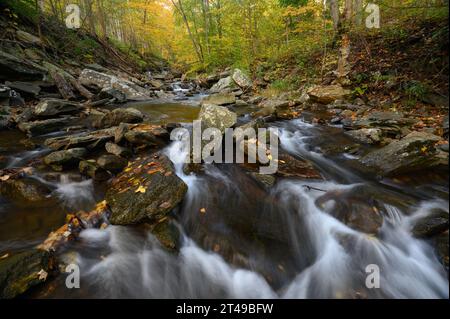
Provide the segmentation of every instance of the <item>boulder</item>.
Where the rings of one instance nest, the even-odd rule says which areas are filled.
[[[15,254],[9,257],[0,260],[0,299],[12,299],[19,296],[27,291],[31,288],[40,284],[47,280],[52,269],[52,263],[53,265],[51,254],[43,250],[33,249],[33,250]]]
[[[47,74],[47,70],[39,65],[30,61],[25,60],[0,50],[0,80],[8,80],[12,81],[17,80],[42,80],[45,74]]]
[[[107,128],[117,126],[122,123],[139,123],[143,121],[144,116],[140,111],[133,108],[118,108],[106,114],[99,122],[96,126],[101,127]]]
[[[42,118],[55,117],[61,115],[66,115],[79,113],[83,107],[79,103],[71,102],[66,100],[56,99],[44,99],[36,105],[33,112],[36,117]]]
[[[288,100],[284,100],[275,98],[276,99],[269,99],[265,101],[260,104],[261,109],[253,113],[252,114],[253,117],[265,117],[267,116],[281,114],[285,112],[289,109],[290,103]]]
[[[164,82],[154,79],[156,80],[150,80],[149,82],[154,88],[159,90],[160,89],[164,86]]]
[[[106,129],[89,132],[82,133],[59,137],[49,138],[45,140],[44,144],[48,147],[54,150],[59,150],[69,148],[77,148],[82,147],[90,150],[102,148],[109,141],[113,140],[115,131],[115,128]]]
[[[391,143],[383,148],[376,150],[361,158],[360,162],[365,166],[372,169],[382,176],[391,176],[429,168],[438,165],[440,161],[437,155],[435,145],[440,139],[440,137],[424,132],[413,132],[402,139]]]
[[[50,119],[19,123],[18,128],[22,131],[26,133],[30,136],[35,136],[42,135],[54,132],[60,131],[69,126],[77,119],[73,117],[61,117],[63,118]]]
[[[84,148],[75,148],[59,151],[54,152],[44,157],[44,163],[49,166],[51,166],[55,170],[60,171],[65,168],[77,165],[87,153],[87,150]]]
[[[218,93],[222,91],[228,90],[232,90],[237,88],[236,84],[231,76],[228,76],[228,77],[220,79],[216,84],[211,87],[210,92],[213,93]]]
[[[97,100],[106,100],[104,99],[114,100],[115,103],[124,103],[128,100],[127,99],[126,95],[122,92],[113,88],[108,87],[101,90],[96,99]]]
[[[253,84],[249,77],[246,75],[240,70],[239,69],[235,69],[233,73],[232,78],[237,85],[243,89],[248,89],[252,88]]]
[[[55,203],[52,199],[52,190],[48,186],[37,180],[29,177],[23,177],[25,178],[11,179],[7,180],[0,183],[0,194],[7,199],[20,206],[45,207],[52,206],[50,205]]]
[[[382,131],[380,129],[372,128],[364,128],[364,129],[349,131],[345,133],[350,136],[359,142],[366,144],[378,144],[381,140],[382,135]]]
[[[130,143],[136,145],[162,146],[164,146],[169,139],[169,135],[168,131],[160,126],[147,124],[141,124],[129,127],[123,136]],[[122,130],[119,126],[118,130]]]
[[[158,153],[132,162],[124,171],[113,180],[106,194],[106,200],[110,207],[112,212],[110,220],[112,224],[119,225],[124,225],[137,224],[143,222],[147,222],[154,223],[166,217],[183,199],[187,191],[187,185],[175,174],[173,165],[169,159],[164,155]]]
[[[307,93],[312,100],[323,104],[327,104],[331,103],[335,101],[344,99],[350,95],[351,91],[343,88],[339,85],[330,85],[326,86],[315,86],[309,89]]]
[[[84,69],[81,73],[79,78],[80,84],[90,87],[96,87],[100,89],[107,89],[112,88],[117,90],[121,92],[125,95],[128,100],[135,100],[137,101],[150,99],[148,92],[143,88],[130,81],[123,79],[114,76],[88,69]]]
[[[226,129],[234,126],[237,122],[237,115],[233,112],[224,107],[210,104],[204,104],[201,109],[199,116],[199,118],[202,122],[202,129],[213,128],[217,128],[224,134]]]
[[[91,178],[96,181],[103,181],[108,180],[111,176],[111,175],[108,171],[103,168],[99,166],[95,160],[89,160],[87,161],[80,161],[79,165],[79,169],[80,173]]]
[[[118,156],[126,158],[130,157],[132,155],[131,151],[127,148],[123,147],[111,142],[109,142],[105,144],[105,148],[108,153]]]
[[[34,97],[38,96],[41,90],[40,86],[32,82],[23,82],[19,81],[11,82],[7,81],[6,80],[5,85],[12,89],[13,89],[25,95],[31,96]]]
[[[128,162],[128,161],[121,157],[114,155],[110,154],[108,155],[104,155],[100,156],[97,160],[97,164],[102,168],[108,171],[115,173],[117,173],[121,171],[127,166]]]
[[[202,100],[202,104],[212,104],[222,106],[222,105],[226,105],[235,104],[236,102],[236,98],[234,94],[230,93],[215,93],[217,94],[213,94],[206,97]]]

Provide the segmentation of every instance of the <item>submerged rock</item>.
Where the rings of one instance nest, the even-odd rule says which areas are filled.
[[[112,224],[119,225],[127,225],[145,222],[155,223],[168,215],[183,199],[187,191],[187,185],[175,174],[173,166],[171,162],[165,155],[159,154],[155,154],[133,162],[119,175],[112,182],[106,194],[106,200],[111,208],[112,214],[110,220]]]
[[[339,85],[329,85],[327,86],[317,86],[313,87],[307,92],[311,100],[324,104],[328,104],[333,102],[337,100],[341,100],[347,97],[351,94],[351,91],[343,88]]]
[[[47,280],[52,269],[53,265],[51,254],[43,250],[33,249],[33,250],[13,255],[4,259],[0,259],[0,299],[11,299],[21,295],[31,288],[44,282]]]
[[[411,172],[421,169],[426,169],[438,165],[440,161],[437,155],[435,145],[440,139],[440,137],[427,133],[421,132],[414,132],[399,141],[395,141],[380,149],[376,150],[361,158],[360,162],[367,167],[373,169],[383,176],[389,176]]]
[[[51,206],[54,202],[52,198],[52,190],[48,186],[37,180],[29,177],[24,178],[12,179],[0,182],[0,193],[2,196],[20,206],[46,207]]]

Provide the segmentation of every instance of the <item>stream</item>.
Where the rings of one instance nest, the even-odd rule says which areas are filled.
[[[237,164],[206,165],[202,173],[186,175],[183,170],[183,159],[188,155],[184,140],[173,141],[164,151],[175,165],[177,174],[189,187],[186,197],[174,214],[183,237],[180,252],[176,255],[166,252],[149,232],[141,227],[111,226],[103,230],[91,229],[82,232],[79,241],[74,242],[61,258],[78,264],[81,270],[81,288],[69,290],[65,286],[65,275],[61,275],[30,293],[27,297],[36,298],[449,298],[449,285],[447,272],[440,262],[430,242],[413,237],[410,231],[414,221],[437,209],[448,211],[448,172],[428,172],[416,175],[407,181],[378,179],[358,169],[354,156],[335,148],[353,144],[340,128],[309,124],[307,113],[302,119],[270,123],[280,131],[281,148],[294,157],[311,161],[325,179],[321,180],[305,180],[297,178],[279,178],[270,190],[262,186]],[[50,207],[16,207],[0,198],[0,257],[4,252],[30,248],[41,242],[53,230],[63,224],[67,212],[90,208],[104,196],[104,187],[80,177],[75,171],[49,177],[50,171],[38,171],[35,177],[50,184],[58,196],[59,202]],[[144,103],[129,105],[149,114],[157,124],[184,122],[188,126],[198,115],[199,108],[183,101],[158,104]],[[49,151],[44,149],[29,150],[20,142],[26,137],[17,131],[0,134],[0,149],[3,167],[19,167]],[[332,212],[357,213],[370,208],[383,216],[383,224],[377,236],[368,235],[349,227],[332,216]],[[380,270],[380,289],[367,289],[366,282],[368,265],[377,265]],[[323,193],[332,191],[336,195],[329,200],[321,201]],[[244,113],[239,120],[244,123],[248,117]]]

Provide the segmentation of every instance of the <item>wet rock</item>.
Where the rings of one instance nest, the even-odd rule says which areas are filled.
[[[153,223],[159,221],[170,213],[183,199],[187,191],[187,185],[175,174],[173,165],[167,157],[161,154],[156,154],[132,162],[123,173],[113,180],[106,194],[106,200],[111,208],[112,214],[110,220],[112,224],[121,225],[137,224],[143,222],[148,222]]]
[[[81,73],[79,78],[80,84],[90,87],[96,87],[100,89],[107,89],[112,88],[117,90],[121,92],[125,95],[128,100],[137,100],[137,101],[150,99],[148,92],[143,88],[130,81],[123,79],[114,76],[88,69],[84,69]]]
[[[35,179],[27,177],[23,177],[25,178],[11,179],[0,182],[0,193],[2,196],[20,206],[45,207],[51,206],[54,202],[52,198],[52,190],[48,186],[41,182]]]
[[[54,150],[58,150],[68,148],[77,148],[82,147],[90,150],[102,148],[106,143],[114,138],[115,128],[111,128],[109,129],[99,130],[91,132],[88,132],[59,137],[49,138],[45,140],[44,144],[50,148]]]
[[[79,165],[79,169],[80,173],[91,178],[96,181],[103,181],[107,180],[112,177],[111,176],[111,175],[108,171],[103,168],[99,166],[95,160],[90,160],[86,161],[80,161]]]
[[[235,69],[233,73],[232,78],[237,85],[243,89],[250,89],[253,85],[253,84],[249,77],[246,75],[240,70],[239,69]]]
[[[10,112],[10,108],[7,106],[0,106],[0,131],[3,130],[8,129],[10,125],[11,117]]]
[[[263,174],[255,173],[250,173],[250,174],[258,183],[266,189],[270,189],[275,183],[277,178],[272,175]]]
[[[123,147],[111,142],[109,142],[105,144],[105,148],[108,153],[118,156],[126,158],[130,157],[132,154],[132,152],[127,148]]]
[[[102,168],[108,171],[115,173],[117,173],[121,171],[127,166],[128,162],[128,161],[121,157],[114,155],[103,155],[97,159],[97,164]]]
[[[424,238],[429,238],[446,231],[449,227],[449,213],[442,210],[435,210],[428,215],[416,221],[413,227],[412,232],[415,237]]]
[[[354,190],[335,190],[327,192],[316,200],[315,204],[320,208],[349,227],[356,230],[368,234],[377,235],[383,223],[383,218],[378,208],[374,205],[371,206],[369,201],[363,196],[363,193],[359,193]]]
[[[143,121],[144,116],[140,111],[133,108],[125,108],[127,109],[118,108],[106,114],[99,122],[96,126],[99,127],[109,128],[110,127],[117,126],[122,123],[139,123]]]
[[[264,117],[272,115],[275,115],[287,112],[289,109],[290,103],[288,100],[276,99],[268,99],[260,104],[261,109],[253,113],[252,114],[253,117]]]
[[[30,82],[23,82],[19,81],[13,82],[6,81],[5,84],[6,85],[12,89],[13,89],[25,95],[36,97],[38,96],[41,90],[40,86],[34,83]]]
[[[5,52],[0,50],[0,80],[7,80],[11,81],[18,80],[42,80],[45,74],[47,74],[47,70],[39,65],[30,61],[24,60]]]
[[[351,131],[346,132],[346,134],[351,136],[351,137],[359,142],[366,144],[376,144],[380,142],[381,140],[382,135],[382,131],[379,129],[373,128],[371,129],[363,129]]]
[[[278,157],[278,169],[276,175],[282,177],[296,177],[306,179],[323,179],[321,175],[317,169],[315,169],[311,162],[303,160],[298,159],[286,153],[281,153]]]
[[[216,84],[211,87],[210,92],[213,93],[218,93],[222,91],[228,90],[232,90],[237,88],[236,84],[231,76],[228,76],[228,77],[220,79]]]
[[[149,82],[154,88],[159,90],[160,89],[164,86],[164,82],[154,79],[156,80],[150,80]]]
[[[311,100],[324,104],[328,104],[333,102],[336,100],[341,100],[347,97],[351,94],[351,91],[343,88],[339,85],[330,85],[328,86],[315,86],[308,90],[308,94]]]
[[[19,296],[27,291],[31,288],[45,282],[48,278],[53,266],[53,260],[51,255],[47,252],[40,250],[35,249],[28,251],[13,255],[4,259],[0,259],[0,299],[12,299]]]
[[[154,225],[147,225],[150,231],[159,241],[165,248],[171,252],[175,252],[179,250],[180,246],[181,235],[179,230],[176,226],[171,220],[170,218],[164,218],[163,220]]]
[[[450,231],[446,230],[433,238],[432,241],[434,245],[439,258],[441,262],[444,266],[448,273],[449,265],[449,232]]]
[[[65,168],[71,167],[79,164],[79,163],[87,153],[87,150],[84,148],[75,148],[71,149],[54,152],[44,157],[44,163],[49,166],[51,166],[54,170],[59,171],[63,170]]]
[[[19,123],[18,128],[22,131],[26,133],[30,136],[35,136],[42,135],[63,130],[66,127],[71,125],[77,119],[73,117],[61,117],[63,118],[50,119]]]
[[[215,93],[217,94],[213,94],[206,97],[202,100],[202,104],[212,104],[221,106],[226,105],[235,104],[236,102],[236,98],[234,94],[230,93]]]
[[[361,158],[360,162],[364,165],[374,170],[383,176],[389,176],[406,173],[421,169],[426,169],[435,166],[439,163],[435,146],[436,142],[440,140],[440,137],[430,134],[422,132],[414,132],[399,141],[395,141],[380,149],[376,150]]]
[[[128,126],[127,130],[123,135],[126,140],[130,143],[136,145],[162,146],[164,146],[169,139],[170,136],[167,130],[162,127],[157,125],[143,124],[137,124],[139,125]]]
[[[226,129],[234,126],[237,122],[237,115],[233,112],[224,107],[210,104],[204,104],[201,109],[199,116],[199,118],[202,122],[202,129],[212,128],[216,128],[220,130],[224,134]]]
[[[71,102],[66,100],[54,99],[43,99],[40,103],[36,105],[33,112],[36,117],[43,118],[53,117],[61,115],[66,115],[79,113],[83,107],[79,103]]]

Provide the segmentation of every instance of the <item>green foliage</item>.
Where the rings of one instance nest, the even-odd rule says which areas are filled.
[[[404,89],[406,94],[410,100],[415,101],[419,100],[423,100],[425,97],[429,92],[429,90],[427,86],[419,81],[409,81],[409,82],[405,84]]]
[[[282,79],[280,80],[276,80],[270,84],[270,89],[278,91],[289,91],[291,88],[291,83],[290,83],[286,80],[282,80]]]
[[[363,96],[366,92],[368,88],[369,87],[365,84],[361,84],[363,85],[354,88],[352,92],[353,96],[355,97],[359,97]]]
[[[308,3],[308,0],[279,0],[279,4],[282,6],[286,7],[291,6],[295,7],[304,6]]]
[[[37,10],[36,9],[36,5],[34,0],[3,0],[5,1],[5,5],[11,9],[12,13],[23,19],[27,19],[32,21],[36,21],[38,14]]]

